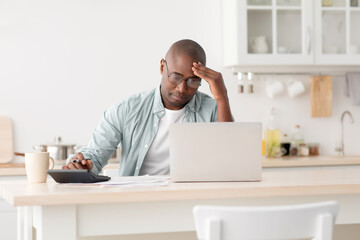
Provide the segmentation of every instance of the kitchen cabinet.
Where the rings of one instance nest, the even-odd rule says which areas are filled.
[[[0,197],[0,224],[1,228],[0,235],[0,239],[16,239],[17,229],[16,225],[17,223],[17,217],[16,208],[7,203],[7,202]]]
[[[1,195],[1,186],[0,189],[0,224],[1,228],[0,235],[0,239],[16,239],[17,235],[17,215],[16,208],[12,206],[3,199]],[[5,183],[8,182],[13,182],[19,180],[24,180],[27,178],[24,176],[4,176],[0,175],[0,185]]]
[[[360,65],[360,34],[359,30],[360,24],[360,7],[358,1],[350,0],[332,0],[330,6],[323,6],[322,1],[314,1],[315,7],[315,27],[317,35],[316,36],[316,47],[315,64],[341,65]]]
[[[292,0],[225,0],[223,4],[223,38],[224,66],[243,66],[290,65],[294,66],[337,65],[360,65],[360,34],[355,28],[360,25],[360,6],[351,6],[350,0],[331,0],[332,6],[322,6],[322,1]]]

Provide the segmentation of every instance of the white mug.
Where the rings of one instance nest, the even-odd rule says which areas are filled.
[[[27,177],[29,183],[45,183],[47,178],[47,171],[49,168],[49,160],[50,160],[52,164],[50,169],[54,169],[54,159],[50,156],[49,152],[33,152],[31,153],[25,153],[25,165]]]
[[[305,88],[304,84],[300,81],[295,81],[291,83],[287,86],[287,91],[290,98],[293,98],[298,96],[305,92]]]
[[[284,87],[282,83],[279,81],[269,81],[271,82],[267,82],[266,89],[266,91],[268,95],[270,98],[274,98],[275,96],[280,94],[284,91]]]

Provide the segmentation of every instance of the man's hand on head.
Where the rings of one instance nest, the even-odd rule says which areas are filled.
[[[192,69],[195,75],[205,80],[209,84],[210,90],[214,98],[217,102],[217,120],[220,122],[229,122],[233,121],[231,113],[230,106],[227,94],[227,90],[221,73],[215,71],[211,69],[206,67],[199,62],[194,62]]]
[[[203,65],[199,62],[194,62],[193,65],[192,69],[195,75],[205,80],[209,84],[211,93],[212,93],[215,100],[218,100],[227,99],[227,92],[221,72],[217,72]]]
[[[77,153],[77,155],[75,157],[71,158],[69,163],[65,166],[62,166],[62,169],[88,169],[91,171],[93,168],[93,164],[90,159],[85,159],[82,153]]]

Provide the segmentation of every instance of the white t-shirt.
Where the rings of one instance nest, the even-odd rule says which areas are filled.
[[[165,115],[160,119],[157,134],[154,139],[145,157],[139,173],[139,175],[147,175],[145,174],[154,175],[169,175],[170,173],[169,145],[169,126],[174,123],[183,122],[185,117],[185,108],[178,110],[170,110],[165,108]]]

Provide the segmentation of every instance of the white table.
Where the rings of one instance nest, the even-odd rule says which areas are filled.
[[[29,184],[24,180],[14,181],[0,184],[3,198],[18,209],[18,239],[32,239],[32,226],[36,229],[37,239],[61,239],[74,240],[78,237],[148,233],[157,233],[191,231],[195,230],[192,215],[192,209],[195,204],[230,205],[266,205],[289,204],[331,200],[337,200],[340,205],[340,209],[336,224],[349,224],[360,223],[360,166],[339,167],[298,168],[276,169],[263,172],[263,180],[258,182],[196,183],[173,183],[165,187],[119,187],[105,188],[97,186],[74,186],[57,184],[49,179],[46,184]]]

